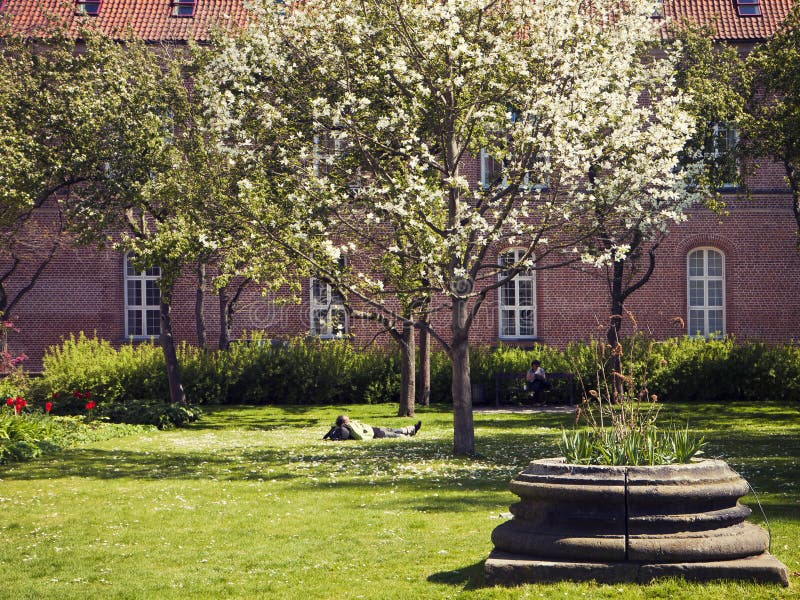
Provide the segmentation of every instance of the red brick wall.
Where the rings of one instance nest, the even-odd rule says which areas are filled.
[[[747,201],[727,193],[728,214],[718,215],[704,209],[690,210],[688,221],[674,226],[658,252],[657,267],[649,283],[630,298],[625,307],[634,314],[640,329],[660,338],[683,334],[685,330],[675,326],[675,318],[687,319],[686,258],[690,249],[712,245],[725,255],[726,331],[740,339],[758,339],[770,342],[800,341],[800,253],[796,247],[797,233],[788,193],[774,191],[784,186],[780,166],[768,163],[752,178],[753,197]],[[38,369],[44,350],[72,332],[94,333],[116,344],[124,344],[124,321],[123,258],[110,250],[77,249],[65,244],[12,316],[21,332],[10,335],[11,350],[29,354],[28,368]],[[598,335],[604,328],[610,313],[603,273],[593,268],[578,266],[537,272],[536,279],[538,341],[557,346]],[[242,297],[235,319],[234,337],[246,330],[263,330],[266,336],[278,338],[309,333],[309,280],[302,281],[302,304],[275,304],[275,293],[264,298],[253,285]],[[194,312],[195,275],[188,271],[177,287],[173,309],[175,338],[196,344]],[[497,292],[491,292],[472,329],[472,342],[480,345],[498,342]],[[389,342],[374,323],[353,320],[350,327],[359,345]],[[217,295],[207,294],[205,309],[208,341],[216,345],[219,329]],[[37,262],[33,260],[6,285],[12,294],[25,284]],[[48,241],[31,232],[27,255],[34,260],[45,252]],[[439,332],[449,332],[449,312],[444,308],[433,317]],[[37,232],[45,231],[45,223],[55,215],[44,211]],[[8,266],[8,258],[0,255],[0,270]],[[534,340],[514,341],[524,346]]]

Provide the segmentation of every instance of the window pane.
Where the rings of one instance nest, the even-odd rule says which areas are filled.
[[[723,312],[720,310],[709,310],[708,313],[708,317],[709,335],[713,334],[717,334],[721,335],[723,331]]]
[[[721,307],[723,304],[722,298],[723,300],[722,280],[710,280],[708,283],[708,306]]]
[[[346,318],[344,309],[336,309],[330,311],[329,322],[329,326],[331,334],[343,334],[345,331]]]
[[[508,336],[512,336],[516,335],[515,318],[516,312],[512,310],[503,310],[501,313],[501,335]]]
[[[312,279],[311,288],[311,299],[312,303],[320,305],[326,305],[329,303],[328,298],[328,285],[320,280],[318,279]]]
[[[704,311],[700,310],[691,310],[689,314],[689,325],[688,332],[690,336],[706,336],[704,318]]]
[[[158,267],[150,267],[145,270],[144,274],[147,276],[156,277],[160,277],[160,268]]]
[[[146,322],[147,331],[146,335],[151,336],[156,336],[160,334],[160,325],[159,310],[146,310]]]
[[[494,158],[488,155],[484,154],[483,167],[483,182],[486,187],[496,186],[502,183],[502,162],[494,159]]]
[[[503,285],[501,289],[501,306],[516,306],[516,291],[514,281],[512,280]]]
[[[533,336],[534,332],[534,314],[532,310],[520,310],[519,315],[520,322],[520,326],[519,335],[524,336]]]
[[[322,335],[325,331],[325,310],[313,310],[311,314],[311,335]]]
[[[499,260],[501,266],[508,266],[514,264],[516,259],[515,257],[516,253],[513,251],[503,253],[500,257],[500,262]]]
[[[128,330],[127,335],[132,336],[142,336],[142,316],[141,311],[135,310],[128,310]]]
[[[519,306],[533,306],[533,281],[529,279],[520,279],[518,283],[519,285]]]
[[[160,292],[157,281],[150,280],[146,280],[145,283],[146,293],[145,297],[147,306],[158,306],[160,303]]]
[[[708,276],[721,277],[723,274],[722,259],[722,255],[717,252],[708,250]]]
[[[137,275],[135,269],[128,258],[126,257],[125,261],[126,265],[126,272],[128,276],[133,276]]]
[[[689,281],[689,300],[690,306],[705,306],[705,285],[703,280]]]
[[[140,282],[136,280],[127,280],[127,300],[129,306],[141,306],[142,302],[142,294]]]
[[[704,251],[700,250],[692,253],[689,257],[689,275],[693,277],[702,276],[704,275]]]

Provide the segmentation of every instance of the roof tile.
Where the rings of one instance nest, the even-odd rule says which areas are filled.
[[[738,16],[736,0],[663,0],[665,16],[679,21],[686,20],[711,26],[716,32],[716,39],[730,41],[757,41],[766,39],[775,32],[791,10],[794,0],[760,0],[761,16]]]
[[[12,29],[32,34],[47,27],[48,23],[63,23],[76,33],[82,27],[95,27],[107,34],[124,38],[128,29],[137,37],[149,42],[207,41],[211,31],[216,27],[242,26],[247,20],[247,13],[242,0],[198,0],[195,15],[189,18],[172,16],[172,0],[103,0],[98,16],[83,16],[76,13],[76,2],[72,0],[7,0],[3,9],[3,15]]]
[[[34,33],[47,24],[51,18],[69,25],[73,31],[86,24],[95,26],[107,34],[125,37],[124,32],[129,26],[134,34],[148,42],[174,41],[205,41],[214,27],[241,26],[248,20],[244,0],[198,0],[195,14],[192,18],[172,17],[172,0],[103,0],[99,15],[95,17],[76,15],[75,0],[6,0],[0,1],[13,29]],[[710,25],[715,29],[718,39],[730,41],[754,41],[766,39],[775,31],[791,9],[794,0],[760,0],[761,16],[739,16],[736,9],[736,0],[663,0],[664,17]]]

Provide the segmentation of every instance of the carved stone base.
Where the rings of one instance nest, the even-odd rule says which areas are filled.
[[[529,583],[549,583],[563,581],[580,582],[594,580],[600,583],[634,583],[645,584],[662,577],[680,577],[688,581],[707,582],[718,580],[729,580],[789,586],[787,568],[769,553],[740,559],[722,561],[661,564],[645,564],[629,562],[600,563],[539,560],[526,556],[493,551],[485,561],[484,572],[486,583],[490,585],[514,586]]]
[[[646,467],[624,466],[570,465],[559,459],[545,459],[532,462],[510,482],[510,490],[521,498],[509,508],[514,518],[499,525],[492,533],[494,549],[484,565],[487,583],[510,585],[528,582],[562,581],[647,582],[658,577],[676,576],[695,581],[709,581],[726,579],[788,585],[787,568],[768,553],[769,537],[764,529],[745,521],[752,511],[737,500],[749,491],[748,484],[723,461],[709,460],[689,464]]]

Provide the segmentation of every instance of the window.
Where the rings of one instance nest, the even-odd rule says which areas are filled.
[[[481,155],[480,170],[481,184],[484,189],[502,189],[508,185],[507,179],[504,175],[504,165],[502,160],[498,160],[488,154],[485,149],[481,149]],[[526,172],[520,185],[520,191],[539,191],[546,190],[548,186],[544,181],[530,185],[530,175]],[[547,162],[543,159],[538,159],[532,163],[538,167],[547,166]]]
[[[509,185],[508,178],[504,173],[506,166],[504,160],[494,157],[485,148],[480,151],[480,182],[483,189],[487,190],[492,189],[501,190]],[[542,191],[548,188],[545,176],[541,176],[545,171],[550,162],[537,152],[527,165],[522,166],[526,169],[519,185],[519,191]],[[532,115],[521,116],[519,112],[510,108],[507,114],[509,120],[513,123],[521,123],[524,125],[537,126],[540,119]],[[531,174],[540,176],[532,180],[536,182],[531,184]],[[498,136],[503,134],[497,132]]]
[[[736,147],[738,143],[738,132],[733,124],[724,122],[718,122],[713,124],[712,133],[712,151],[720,176],[723,188],[732,188],[737,186],[736,181],[738,177],[738,165],[736,159]]]
[[[344,299],[331,285],[318,278],[312,278],[310,284],[310,335],[325,338],[340,337],[348,332],[347,316],[344,305]]]
[[[314,168],[317,175],[330,177],[335,180],[337,176],[343,176],[349,188],[354,190],[363,187],[363,174],[359,164],[357,156],[349,140],[343,137],[341,133],[331,132],[324,132],[314,136]]]
[[[736,5],[738,16],[760,16],[761,14],[760,4],[759,0],[736,0]]]
[[[126,308],[125,321],[126,337],[142,338],[160,335],[160,290],[158,284],[160,277],[160,267],[152,267],[138,273],[126,254],[125,261],[125,304]]]
[[[688,334],[692,336],[709,338],[725,334],[724,265],[724,255],[719,251],[712,248],[700,248],[689,253],[687,263],[688,285]]]
[[[172,15],[176,17],[194,17],[196,5],[196,0],[172,0]]]
[[[507,184],[503,175],[503,161],[495,159],[485,149],[481,149],[480,175],[481,179],[481,184],[484,189],[489,189],[494,187],[501,188]]]
[[[536,326],[535,279],[533,270],[524,271],[502,285],[499,289],[499,335],[501,339],[511,339],[532,338],[536,336]],[[516,265],[526,252],[521,249],[513,249],[502,253],[499,258],[500,267]],[[507,271],[502,270],[498,276],[502,279],[507,275]]]
[[[96,16],[99,14],[102,0],[77,0],[76,5],[76,14],[90,16]]]
[[[663,17],[663,0],[656,0],[656,5],[654,9],[654,13],[652,15],[653,18],[658,18]]]

